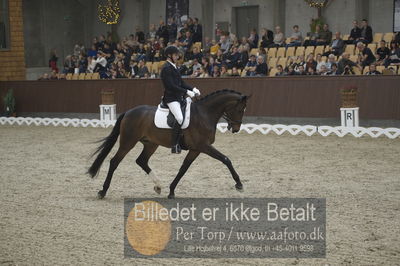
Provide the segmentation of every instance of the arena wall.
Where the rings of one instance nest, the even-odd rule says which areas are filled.
[[[253,95],[246,112],[247,116],[298,117],[332,118],[340,116],[340,88],[351,85],[356,85],[359,89],[360,119],[400,119],[400,89],[398,76],[357,76],[317,77],[249,78],[223,78],[187,79],[188,83],[199,88],[204,95],[216,90],[228,88]],[[13,88],[15,92],[17,112],[61,112],[84,113],[98,113],[101,100],[100,93],[102,89],[114,89],[117,108],[117,112],[122,112],[141,104],[157,105],[160,101],[163,92],[160,79],[124,80],[40,81],[17,81],[0,83],[0,97],[3,97],[8,88]]]

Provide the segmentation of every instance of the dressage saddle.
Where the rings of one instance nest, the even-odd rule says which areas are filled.
[[[174,125],[177,122],[174,116],[170,110],[167,116],[167,123],[172,129]],[[187,103],[185,99],[184,98],[181,102],[180,100],[181,110],[182,114],[184,119],[185,119],[185,116]],[[167,109],[169,108],[167,104],[162,100],[159,107]],[[183,120],[182,124],[184,122]]]

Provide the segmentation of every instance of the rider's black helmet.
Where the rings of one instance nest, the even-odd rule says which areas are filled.
[[[177,47],[175,46],[171,46],[173,45],[169,46],[165,49],[165,56],[167,56],[168,57],[173,55],[174,54],[178,54],[180,53]]]

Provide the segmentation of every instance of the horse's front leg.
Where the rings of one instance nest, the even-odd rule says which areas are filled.
[[[192,163],[198,156],[201,153],[197,151],[190,150],[186,157],[185,158],[183,163],[177,175],[173,181],[170,185],[170,192],[168,196],[169,199],[173,199],[175,196],[174,191],[178,183]]]
[[[230,171],[231,174],[236,183],[235,186],[235,188],[239,191],[243,191],[243,186],[240,180],[239,176],[236,172],[229,158],[223,154],[213,147],[214,146],[208,145],[210,146],[205,147],[203,152],[208,155],[220,161],[227,166]]]

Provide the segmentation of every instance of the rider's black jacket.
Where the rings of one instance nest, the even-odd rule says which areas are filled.
[[[164,93],[163,102],[168,103],[175,101],[181,102],[188,90],[193,90],[193,88],[185,83],[182,79],[179,71],[172,64],[167,61],[163,67],[160,76],[162,80],[165,89]]]

